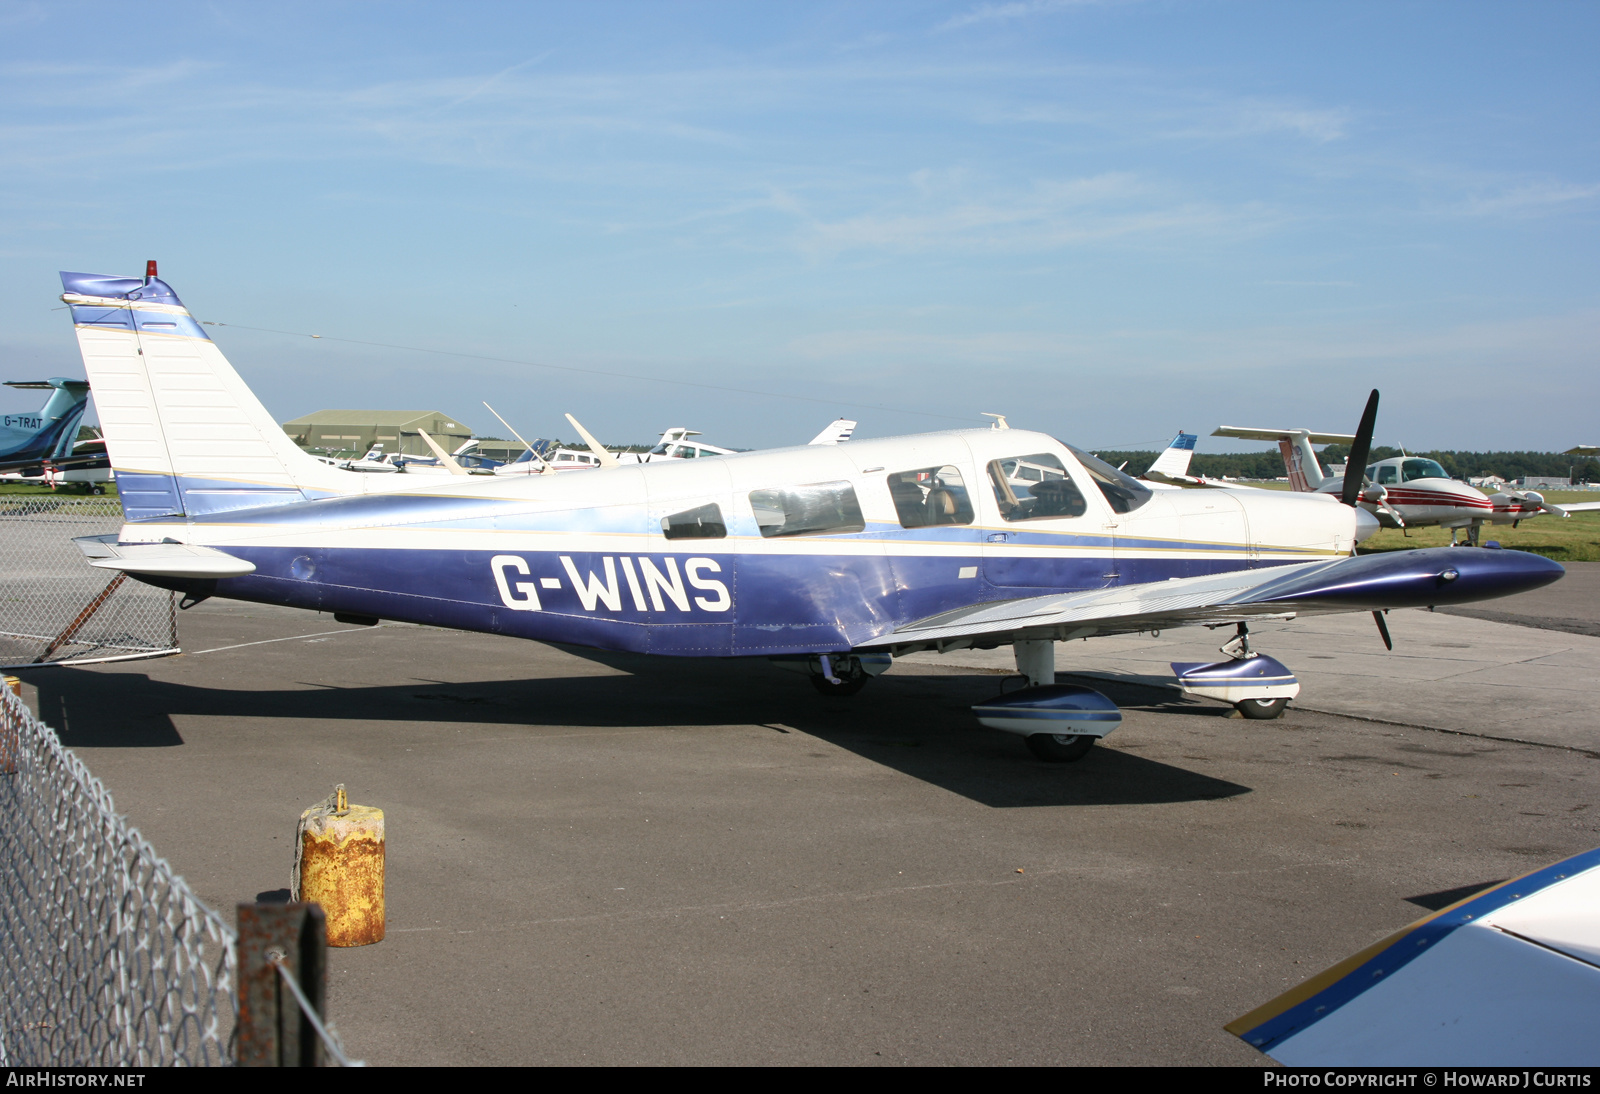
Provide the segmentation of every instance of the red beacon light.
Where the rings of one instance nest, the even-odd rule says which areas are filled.
[[[147,284],[153,279],[157,278],[157,261],[153,259],[149,259],[146,264],[145,280]]]

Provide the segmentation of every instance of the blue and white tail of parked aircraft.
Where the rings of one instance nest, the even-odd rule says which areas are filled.
[[[1093,690],[1053,684],[1056,641],[1185,625],[1236,626],[1235,661],[1178,667],[1185,687],[1272,717],[1297,687],[1287,669],[1248,650],[1249,621],[1473,601],[1544,585],[1563,573],[1559,565],[1518,551],[1442,549],[1352,558],[1357,542],[1377,525],[1351,498],[1219,488],[1157,491],[1044,432],[978,429],[609,467],[578,475],[436,477],[358,476],[318,462],[295,447],[154,269],[145,279],[69,273],[61,275],[128,517],[119,535],[78,541],[94,565],[185,593],[186,604],[215,596],[320,610],[357,623],[386,619],[675,657],[773,657],[809,673],[821,692],[848,695],[904,652],[1013,645],[1030,686],[979,708],[984,723],[1021,734],[1041,759],[1074,760],[1121,721],[1115,706]],[[1362,428],[1370,439],[1376,392]]]
[[[23,390],[48,390],[50,394],[42,408],[32,413],[6,414],[0,417],[0,471],[38,472],[50,460],[68,458],[72,453],[81,420],[87,408],[90,385],[85,381],[55,377],[39,381],[8,381],[5,386]]]

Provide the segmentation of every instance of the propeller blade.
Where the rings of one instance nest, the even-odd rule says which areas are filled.
[[[1372,615],[1377,625],[1379,632],[1387,650],[1392,651],[1393,647],[1393,643],[1382,612],[1380,611],[1373,611]]]
[[[1355,507],[1364,484],[1364,472],[1369,455],[1379,399],[1378,389],[1373,389],[1360,420],[1358,430],[1348,455],[1341,499],[1345,505]]]

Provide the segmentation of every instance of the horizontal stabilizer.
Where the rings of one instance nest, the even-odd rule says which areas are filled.
[[[116,534],[106,536],[78,538],[74,540],[93,567],[159,577],[210,579],[241,576],[254,572],[255,564],[212,548],[173,542],[128,544],[116,542]]]
[[[1303,436],[1312,444],[1351,444],[1355,439],[1354,435],[1326,433],[1295,429],[1270,429],[1222,426],[1215,430],[1211,436],[1268,441],[1293,440]]]

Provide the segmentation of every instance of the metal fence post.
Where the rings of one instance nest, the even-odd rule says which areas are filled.
[[[238,1066],[321,1066],[324,1054],[320,1037],[291,992],[282,981],[273,960],[279,956],[320,1016],[325,1012],[326,933],[323,909],[315,903],[263,904],[240,903],[237,908],[238,940],[238,1016],[236,1054]]]

